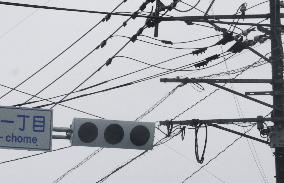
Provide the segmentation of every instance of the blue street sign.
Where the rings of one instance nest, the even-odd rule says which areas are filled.
[[[24,149],[27,150],[36,150],[51,151],[52,147],[52,110],[46,109],[29,108],[7,107],[0,106],[0,148]]]

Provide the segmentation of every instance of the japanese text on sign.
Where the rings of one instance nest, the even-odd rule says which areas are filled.
[[[52,110],[36,109],[20,108],[4,107],[0,107],[0,146],[4,148],[29,149],[27,150],[51,150],[51,145],[52,115]]]

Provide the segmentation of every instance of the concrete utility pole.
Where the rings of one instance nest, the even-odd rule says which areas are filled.
[[[169,134],[171,125],[194,126],[198,124],[204,124],[246,137],[266,144],[270,144],[270,148],[275,148],[275,154],[276,183],[284,183],[284,91],[283,68],[283,50],[281,36],[282,25],[281,24],[281,18],[284,15],[280,13],[281,3],[280,5],[280,0],[269,0],[270,4],[270,14],[268,14],[268,18],[270,18],[270,24],[268,24],[271,30],[266,33],[270,35],[271,43],[271,58],[268,59],[258,53],[260,57],[272,64],[272,79],[206,79],[184,78],[161,78],[161,82],[178,82],[186,84],[187,83],[206,83],[221,89],[255,102],[266,106],[272,108],[271,118],[266,118],[260,117],[256,118],[228,119],[203,120],[195,119],[183,121],[163,121],[159,123],[162,125],[167,125]],[[270,142],[264,141],[248,135],[217,125],[218,124],[229,124],[233,121],[248,122],[247,120],[257,122],[257,127],[260,131],[261,134],[269,135]],[[243,94],[218,84],[216,83],[268,83],[272,85],[272,91],[268,92],[247,92]],[[247,95],[272,95],[273,99],[273,105],[269,104],[249,96]],[[265,129],[263,127],[263,122],[268,120],[273,121],[274,125]],[[247,49],[251,49],[249,46]]]
[[[280,10],[280,0],[270,0],[270,13],[271,35],[271,42],[272,76],[272,80],[275,81],[279,80],[283,80],[283,52],[281,36],[281,32],[280,25],[281,27]],[[275,147],[275,156],[276,178],[276,183],[284,183],[284,147]],[[277,107],[273,109],[272,117],[277,117],[284,118],[284,111],[278,110],[278,107],[283,109],[284,101],[284,95],[277,95],[273,94],[273,106]],[[284,91],[284,85],[272,81],[273,92]],[[279,122],[275,122],[275,127],[274,125],[275,130],[283,131],[284,127],[284,121]]]

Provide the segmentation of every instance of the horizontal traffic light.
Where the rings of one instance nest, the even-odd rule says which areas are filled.
[[[78,118],[74,118],[72,125],[72,129],[71,146],[82,146],[99,147],[116,148],[135,149],[148,150],[153,148],[154,135],[155,131],[155,123],[127,121],[108,120],[94,119]]]

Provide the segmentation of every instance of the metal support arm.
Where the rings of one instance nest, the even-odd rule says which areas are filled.
[[[200,123],[209,125],[210,126],[232,133],[254,140],[267,144],[269,144],[269,142],[252,136],[246,134],[233,130],[220,126],[213,123],[224,124],[231,124],[234,122],[255,122],[274,121],[283,121],[283,119],[277,118],[265,118],[259,117],[257,118],[249,118],[231,119],[218,119],[202,120],[196,119],[180,121],[162,121],[161,120],[160,125],[164,125],[166,126],[175,124],[180,125],[195,126]]]
[[[225,131],[239,135],[253,140],[267,144],[269,144],[269,142],[255,137],[248,135],[247,134],[238,132],[224,127],[214,124],[210,124],[208,125]]]
[[[184,79],[177,78],[173,79],[161,78],[160,81],[163,82],[173,82],[192,83],[206,83],[219,88],[226,91],[250,100],[268,107],[273,108],[275,109],[276,107],[272,105],[262,101],[248,96],[241,93],[225,87],[217,84],[215,83],[272,83],[272,80],[268,79],[196,79],[182,78]],[[283,111],[284,109],[280,108],[276,108],[279,110]],[[279,82],[281,81],[276,81]]]

